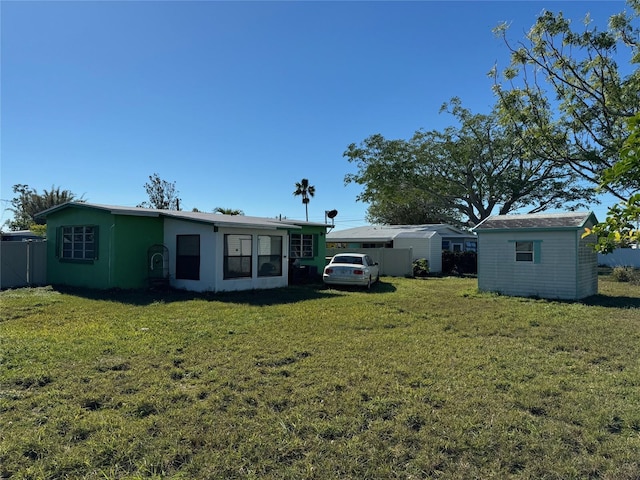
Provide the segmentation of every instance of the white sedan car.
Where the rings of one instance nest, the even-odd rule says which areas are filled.
[[[324,268],[323,277],[324,284],[351,285],[363,286],[369,289],[372,284],[379,280],[379,268],[378,263],[374,262],[369,255],[357,253],[342,253],[334,256],[328,265]]]

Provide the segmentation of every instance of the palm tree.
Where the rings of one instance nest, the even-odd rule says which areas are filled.
[[[54,206],[66,203],[72,201],[83,201],[82,196],[79,200],[70,190],[62,190],[60,187],[52,186],[50,191],[45,189],[41,195],[34,189],[25,184],[18,184],[13,186],[13,191],[16,195],[11,202],[12,207],[8,209],[14,216],[13,220],[5,222],[8,226],[10,230],[25,230],[30,228],[34,223],[42,225],[45,224],[45,220],[41,218],[36,219],[36,214]]]
[[[306,221],[308,221],[308,204],[310,200],[310,197],[313,197],[315,193],[315,187],[310,185],[309,184],[309,179],[304,178],[299,182],[295,182],[296,189],[293,193],[294,196],[302,196],[302,202],[305,206],[306,217]]]
[[[226,208],[222,207],[216,207],[213,211],[214,213],[230,215],[244,215],[243,211],[239,209]]]

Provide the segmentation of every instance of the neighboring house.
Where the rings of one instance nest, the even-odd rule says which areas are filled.
[[[467,232],[446,224],[426,224],[424,225],[381,225],[357,227],[339,231],[333,231],[327,234],[327,242],[334,247],[345,249],[379,249],[410,250],[408,270],[407,274],[411,274],[411,262],[424,258],[428,260],[431,273],[438,273],[442,271],[442,250],[461,251],[476,251],[477,245],[477,239],[475,234]],[[390,269],[394,266],[385,264],[382,268],[382,274],[392,275]],[[373,258],[379,258],[375,254]]]
[[[473,228],[478,235],[478,286],[481,291],[490,291],[506,295],[574,300],[597,294],[598,287],[597,272],[597,255],[592,246],[594,240],[591,236],[582,238],[586,227],[592,227],[597,221],[594,213],[559,213],[553,214],[501,215],[489,217]]]
[[[235,215],[150,209],[71,202],[51,208],[39,215],[47,219],[48,253],[48,283],[103,289],[114,288],[130,289],[147,287],[152,279],[157,281],[159,270],[172,287],[195,291],[224,291],[285,287],[289,281],[289,246],[301,240],[304,252],[294,251],[310,266],[324,261],[324,236],[327,225],[321,224]]]
[[[45,239],[41,236],[36,234],[29,230],[21,230],[17,231],[1,232],[1,241],[26,241],[30,240],[41,241]]]

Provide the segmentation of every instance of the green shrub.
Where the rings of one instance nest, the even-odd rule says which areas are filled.
[[[429,271],[429,267],[428,260],[424,258],[413,261],[413,273],[414,277],[424,277],[428,275]]]

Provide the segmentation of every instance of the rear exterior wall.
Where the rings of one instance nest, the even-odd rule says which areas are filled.
[[[155,217],[140,217],[112,215],[110,212],[82,207],[64,209],[47,216],[47,283],[101,289],[118,288],[129,289],[146,287],[148,274],[146,261],[148,248],[155,243],[163,243],[162,219]],[[92,261],[79,261],[61,259],[60,228],[64,226],[82,226],[85,225],[98,227],[98,256]]]

